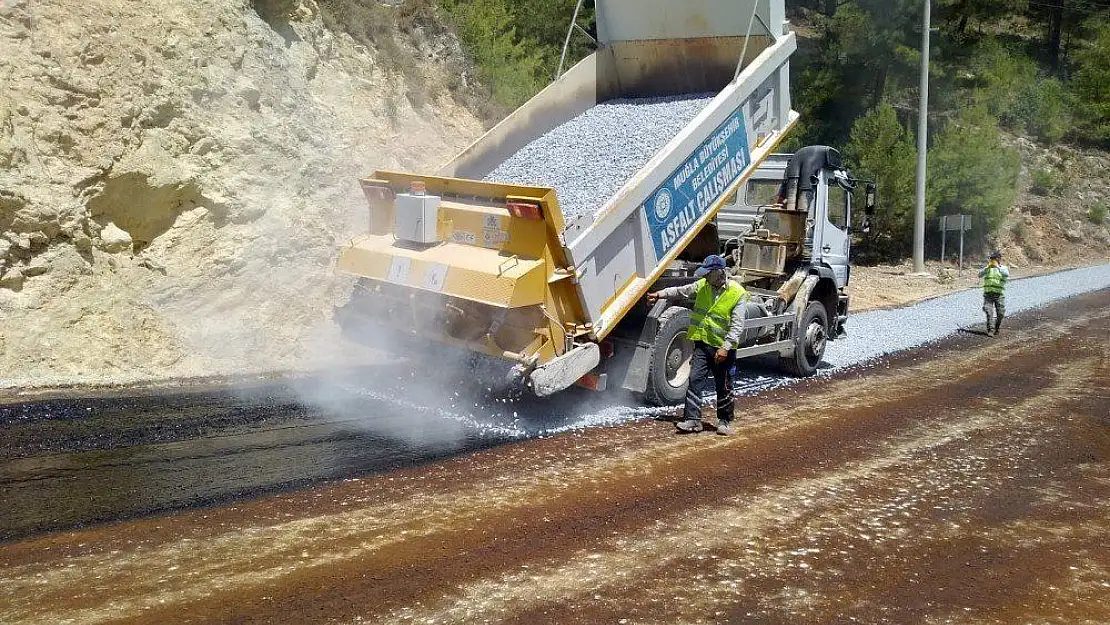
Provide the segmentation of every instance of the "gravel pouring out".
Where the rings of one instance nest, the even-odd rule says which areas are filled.
[[[523,147],[486,176],[487,181],[555,187],[562,212],[568,223],[599,208],[710,103],[713,93],[650,98],[617,99],[603,102],[557,127]]]

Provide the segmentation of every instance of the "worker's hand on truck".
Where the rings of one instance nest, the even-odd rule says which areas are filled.
[[[647,293],[646,300],[648,304],[653,304],[658,301],[660,297],[658,292]]]
[[[715,362],[719,363],[723,362],[728,356],[728,350],[722,347],[723,348],[718,348],[715,354]]]

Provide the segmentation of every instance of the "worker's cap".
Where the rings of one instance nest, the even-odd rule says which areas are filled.
[[[992,259],[1001,259],[1002,255],[1001,251],[997,250],[996,250],[991,253],[989,258]]]
[[[718,255],[708,255],[699,268],[695,273],[695,277],[699,278],[704,276],[714,270],[724,270],[726,266],[724,259]]]

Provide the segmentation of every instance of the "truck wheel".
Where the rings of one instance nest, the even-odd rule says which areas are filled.
[[[690,374],[690,362],[693,351],[693,344],[686,337],[691,311],[685,307],[673,306],[664,311],[659,320],[659,329],[652,348],[652,355],[648,375],[648,384],[644,396],[647,401],[658,406],[674,405],[684,401]]]
[[[814,374],[823,357],[828,339],[828,317],[824,306],[818,302],[810,302],[803,313],[793,356],[781,359],[782,365],[792,374],[799,377],[806,377]]]

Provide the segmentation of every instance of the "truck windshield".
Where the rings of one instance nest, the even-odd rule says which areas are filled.
[[[744,204],[751,206],[764,206],[773,204],[778,192],[780,182],[769,180],[749,180],[746,186],[745,191]]]

